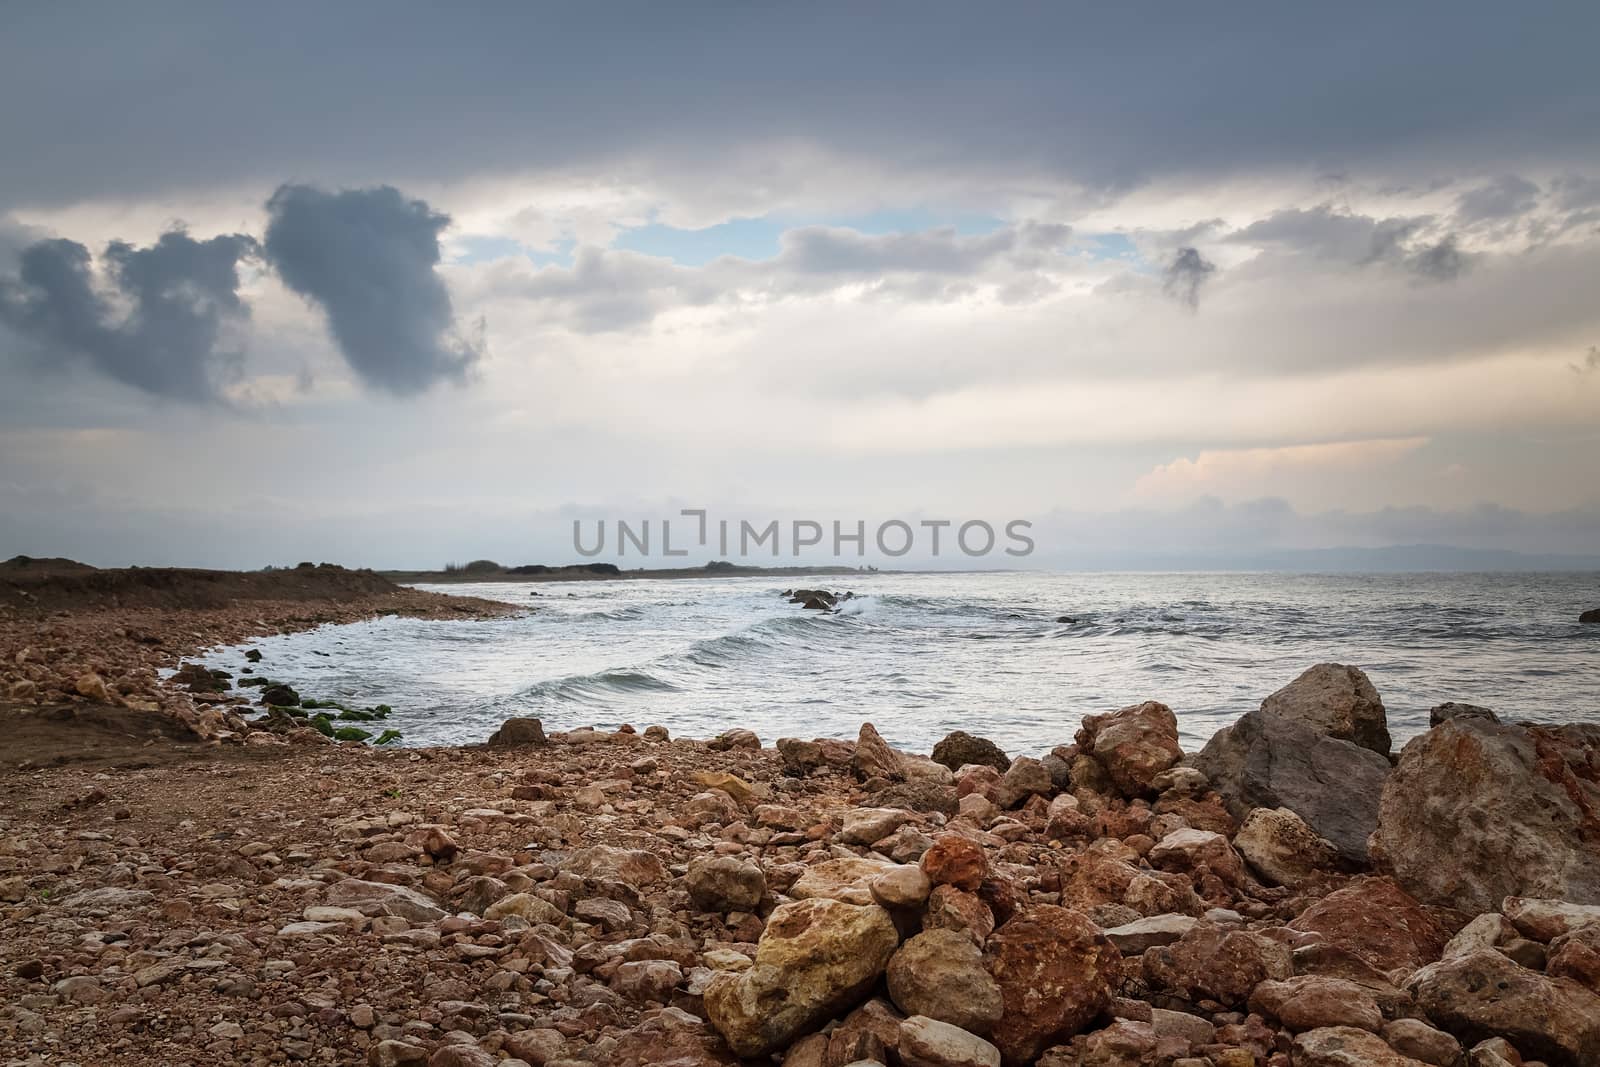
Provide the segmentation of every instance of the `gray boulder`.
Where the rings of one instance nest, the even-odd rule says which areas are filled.
[[[988,739],[957,730],[949,734],[934,746],[931,759],[955,771],[968,764],[974,764],[990,766],[1003,773],[1010,767],[1011,760],[995,743]]]
[[[1495,712],[1486,707],[1471,704],[1449,701],[1430,709],[1429,724],[1431,728],[1453,719],[1473,718],[1498,723],[1499,719]]]
[[[1378,801],[1391,764],[1382,755],[1348,741],[1326,736],[1302,723],[1255,710],[1219,732],[1187,763],[1207,776],[1234,817],[1242,821],[1254,808],[1286,808],[1301,818],[1316,834],[1330,842],[1343,858],[1360,864],[1368,861],[1367,839],[1378,824]]]
[[[1302,723],[1323,735],[1352,742],[1387,757],[1391,748],[1385,709],[1377,691],[1363,671],[1353,666],[1325,663],[1311,667],[1290,683],[1264,699],[1260,708],[1266,715]]]

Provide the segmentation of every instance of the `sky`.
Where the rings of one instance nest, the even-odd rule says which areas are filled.
[[[1580,2],[1521,8],[1471,3],[1226,6],[869,4],[8,4],[0,19],[0,325],[0,554],[67,555],[94,563],[252,567],[310,559],[389,568],[489,557],[511,563],[578,560],[573,525],[643,523],[687,525],[684,509],[786,530],[781,549],[745,561],[793,563],[794,522],[869,530],[840,563],[1063,566],[1278,559],[1295,550],[1422,544],[1564,556],[1600,554],[1600,89],[1592,58],[1600,8]],[[925,522],[1030,522],[1030,556],[933,554]],[[871,533],[902,521],[918,535],[908,555],[885,554]],[[694,543],[688,563],[726,555]]]

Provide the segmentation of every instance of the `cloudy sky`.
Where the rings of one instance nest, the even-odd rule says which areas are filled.
[[[1600,552],[1600,84],[1593,62],[1600,10],[1590,3],[1335,6],[1259,4],[1131,10],[1127,5],[367,5],[10,4],[0,20],[0,464],[0,551],[129,562],[250,566],[308,558],[391,567],[487,556],[513,561],[572,559],[572,519],[657,517],[696,507],[727,518],[1033,520],[1042,564],[1163,554],[1429,543],[1541,553]]]

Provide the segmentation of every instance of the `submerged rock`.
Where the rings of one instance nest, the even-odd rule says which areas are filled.
[[[1217,733],[1200,752],[1190,758],[1191,765],[1209,778],[1234,817],[1243,820],[1253,808],[1286,808],[1300,817],[1316,834],[1330,842],[1349,862],[1365,863],[1368,857],[1367,838],[1378,825],[1378,806],[1384,783],[1391,770],[1389,761],[1375,752],[1348,741],[1322,735],[1303,723],[1255,710]]]
[[[758,944],[754,964],[743,973],[720,972],[705,993],[707,1017],[735,1053],[745,1057],[765,1056],[788,1045],[793,1039],[857,1003],[879,979],[900,941],[889,913],[876,905],[853,905],[822,897],[783,905],[772,913]]]
[[[1321,735],[1352,742],[1387,757],[1391,746],[1384,707],[1377,691],[1365,673],[1354,666],[1326,663],[1311,667],[1294,680],[1263,700],[1261,709],[1266,715],[1305,724]]]
[[[1600,904],[1600,727],[1589,725],[1552,727],[1499,724],[1476,718],[1452,719],[1408,743],[1382,792],[1380,820],[1372,842],[1377,860],[1418,899],[1474,912],[1494,911],[1506,896],[1554,898],[1580,904]]]
[[[1579,623],[1586,625],[1600,625],[1600,607],[1582,612],[1579,617]]]

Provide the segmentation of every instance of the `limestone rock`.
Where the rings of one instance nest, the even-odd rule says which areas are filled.
[[[1229,1007],[1244,1007],[1251,992],[1263,981],[1287,979],[1293,975],[1292,955],[1286,945],[1249,931],[1221,927],[1201,921],[1172,945],[1152,948],[1143,955],[1142,966],[1144,977],[1151,987],[1194,1003],[1207,998]]]
[[[1072,1037],[1105,1010],[1120,979],[1122,966],[1120,952],[1081,911],[1041,904],[1014,916],[992,934],[985,949],[986,966],[1000,987],[1005,1012],[991,1034],[1008,1067],[1032,1063],[1044,1049]]]
[[[1234,847],[1258,876],[1271,885],[1292,886],[1313,874],[1333,868],[1338,858],[1337,849],[1317,834],[1294,812],[1286,808],[1256,808],[1246,816],[1233,842]]]
[[[828,898],[861,905],[873,903],[871,883],[879,875],[897,866],[881,859],[861,857],[842,857],[822,862],[807,869],[793,884],[787,894],[796,899]]]
[[[753,912],[757,908],[766,892],[766,878],[760,866],[731,856],[719,856],[695,861],[690,864],[686,877],[686,884],[691,900],[700,910],[722,913],[737,911]]]
[[[1160,702],[1149,701],[1106,714],[1086,717],[1075,739],[1081,750],[1093,756],[1105,769],[1114,786],[1126,797],[1155,797],[1158,791],[1154,784],[1157,777],[1177,764],[1184,757],[1179,744],[1176,718],[1170,708]]]
[[[491,746],[500,747],[549,744],[543,730],[541,719],[529,717],[514,717],[504,721],[501,725],[489,738],[487,743]]]
[[[1399,1018],[1385,1024],[1380,1034],[1395,1051],[1434,1067],[1457,1067],[1462,1057],[1462,1047],[1454,1037],[1429,1025],[1421,1020],[1409,1018]]]
[[[397,916],[413,922],[430,922],[444,918],[446,913],[438,904],[419,891],[402,886],[347,878],[330,885],[326,891],[326,899],[330,905],[356,908],[365,914]]]
[[[1295,1033],[1327,1027],[1352,1027],[1372,1032],[1379,1031],[1384,1021],[1377,1002],[1359,985],[1347,980],[1319,975],[1303,975],[1283,980],[1261,982],[1251,994],[1248,1003],[1251,1011],[1279,1021],[1285,1027]]]
[[[1398,968],[1413,969],[1439,959],[1449,938],[1446,932],[1414,899],[1387,877],[1361,878],[1315,903],[1289,924],[1291,930],[1319,933],[1325,943],[1337,945],[1364,959],[1379,971],[1386,972]]]
[[[1522,935],[1535,941],[1546,942],[1578,929],[1600,923],[1600,904],[1579,905],[1563,901],[1521,897],[1508,897],[1502,904],[1501,911]]]
[[[1124,957],[1139,957],[1149,948],[1171,944],[1179,940],[1195,926],[1200,920],[1192,916],[1177,914],[1162,914],[1138,919],[1106,930],[1105,934],[1118,948]]]
[[[1378,1036],[1364,1030],[1345,1026],[1337,1026],[1311,1030],[1298,1036],[1294,1042],[1291,1057],[1292,1067],[1427,1067],[1422,1062],[1397,1052]]]
[[[904,780],[907,776],[902,756],[885,742],[871,722],[862,724],[851,760],[851,768],[857,778],[863,781],[874,778],[881,778],[893,781]]]
[[[1347,741],[1328,737],[1299,722],[1255,711],[1242,716],[1233,726],[1220,730],[1192,760],[1192,765],[1208,777],[1236,819],[1244,819],[1252,808],[1287,808],[1299,816],[1315,833],[1329,841],[1348,861],[1366,863],[1368,837],[1377,826],[1379,798],[1391,766],[1383,756]]]
[[[1001,1055],[995,1045],[963,1029],[928,1017],[912,1016],[901,1023],[897,1048],[904,1067],[1000,1067]]]
[[[849,844],[868,846],[890,835],[910,818],[907,812],[898,808],[855,808],[846,812],[843,817],[842,828],[839,835],[840,839]]]
[[[1365,673],[1354,666],[1325,663],[1311,667],[1290,683],[1263,700],[1261,710],[1265,715],[1301,723],[1321,735],[1349,741],[1387,757],[1391,747],[1385,709],[1376,690]]]
[[[985,968],[982,952],[969,938],[953,930],[935,929],[922,932],[906,941],[892,957],[887,968],[887,982],[891,1000],[907,1015],[929,1017],[979,1035],[988,1034],[1004,1012],[1000,988]]]
[[[988,875],[987,860],[982,846],[967,838],[952,833],[943,835],[921,856],[920,867],[933,885],[950,885],[969,892],[977,890]]]
[[[1564,978],[1553,978],[1522,967],[1495,950],[1481,950],[1435,963],[1413,974],[1405,985],[1430,1021],[1467,1044],[1498,1036],[1507,1038],[1522,1052],[1557,1067],[1585,1067],[1600,1062],[1600,995]]]
[[[1553,898],[1577,904],[1600,904],[1600,786],[1595,769],[1600,763],[1600,726],[1526,727],[1458,717],[1407,743],[1383,791],[1377,830],[1372,839],[1376,859],[1419,899],[1472,912],[1493,911],[1506,896]]]
[[[742,973],[720,972],[703,997],[708,1018],[733,1051],[744,1057],[764,1056],[787,1045],[798,1035],[822,1023],[859,1001],[879,978],[898,945],[898,934],[888,912],[875,905],[860,906],[818,897],[780,906],[771,914],[758,944],[754,964]]]
[[[1476,718],[1498,723],[1499,719],[1495,712],[1487,707],[1451,701],[1436,706],[1430,710],[1429,721],[1430,729],[1450,720],[1460,718]]]

